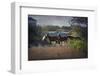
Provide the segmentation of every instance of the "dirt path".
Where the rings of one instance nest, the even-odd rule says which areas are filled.
[[[30,57],[27,59],[32,60],[40,60],[53,59],[64,59],[77,58],[87,58],[87,54],[85,53],[81,50],[73,49],[63,46],[57,46],[55,47],[40,47],[36,48],[38,47],[33,47],[29,49],[28,53],[28,57]]]

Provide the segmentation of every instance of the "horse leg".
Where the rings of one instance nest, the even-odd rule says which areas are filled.
[[[60,46],[62,46],[62,41],[60,41]]]

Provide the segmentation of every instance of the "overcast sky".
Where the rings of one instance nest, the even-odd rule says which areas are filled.
[[[47,25],[51,25],[56,26],[54,25],[59,26],[70,26],[70,24],[69,23],[72,18],[73,17],[65,16],[49,16],[45,15],[47,16],[43,15],[29,15],[29,17],[31,17],[35,19],[36,21],[37,19],[37,24],[42,26]]]

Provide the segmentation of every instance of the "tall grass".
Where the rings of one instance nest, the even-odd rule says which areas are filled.
[[[81,49],[87,49],[87,42],[85,40],[73,39],[69,39],[67,42],[67,43],[70,48]]]

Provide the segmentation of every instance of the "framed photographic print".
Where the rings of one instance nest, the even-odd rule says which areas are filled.
[[[67,70],[71,68],[88,68],[93,66],[94,54],[93,56],[94,50],[96,48],[93,47],[95,36],[95,14],[96,10],[92,8],[84,8],[70,7],[66,8],[48,7],[39,7],[32,5],[34,4],[18,3],[12,3],[12,28],[12,42],[11,61],[12,65],[11,66],[11,70],[13,73],[32,72],[38,72],[58,70]]]

